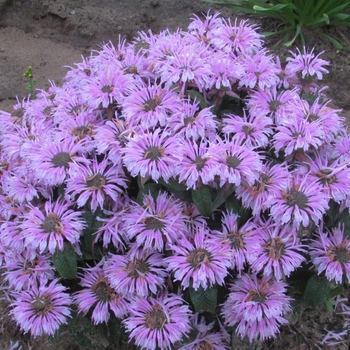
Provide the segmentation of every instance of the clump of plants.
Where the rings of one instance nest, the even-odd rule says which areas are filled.
[[[285,45],[290,47],[299,36],[304,46],[305,44],[304,31],[305,27],[311,29],[325,39],[331,41],[336,48],[343,48],[343,45],[339,39],[327,33],[323,28],[334,26],[350,26],[350,1],[344,0],[267,0],[231,0],[224,2],[209,0],[200,0],[224,6],[249,14],[272,18],[282,22],[286,26],[273,32],[268,32],[264,34],[268,36],[279,34],[285,34],[281,42]]]
[[[325,302],[332,307],[333,298],[341,295],[350,278],[350,141],[338,109],[332,109],[320,85],[328,63],[309,49],[291,53],[285,64],[264,49],[262,36],[246,21],[229,21],[209,12],[203,20],[195,16],[186,31],[140,32],[130,44],[121,39],[115,48],[110,42],[68,71],[63,85],[38,92],[35,99],[25,99],[15,105],[12,113],[1,112],[0,133],[1,157],[1,217],[0,254],[14,319],[21,329],[35,337],[49,334],[53,341],[66,329],[83,346],[98,346],[102,339],[116,346],[128,342],[144,349],[199,349],[209,345],[214,349],[229,349],[232,336],[259,343],[276,336],[287,322],[286,315],[301,303],[313,307]],[[346,305],[347,298],[338,299],[337,304]]]

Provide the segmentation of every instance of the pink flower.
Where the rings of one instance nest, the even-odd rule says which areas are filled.
[[[53,336],[60,326],[67,323],[67,318],[70,317],[70,306],[72,302],[69,294],[65,292],[66,288],[59,284],[57,279],[55,279],[47,286],[41,284],[37,286],[33,284],[29,290],[13,293],[15,300],[11,303],[12,309],[10,313],[16,322],[25,333],[30,332],[33,337],[45,335],[49,335]]]
[[[329,281],[334,281],[337,283],[343,283],[346,278],[349,283],[350,279],[350,240],[344,235],[344,227],[338,227],[331,231],[324,233],[320,229],[316,240],[313,240],[310,246],[310,253],[311,259],[319,275],[324,272]]]
[[[225,324],[229,326],[236,326],[235,332],[244,339],[246,335],[251,343],[254,340],[266,340],[271,337],[275,337],[279,330],[280,326],[289,322],[282,316],[291,310],[290,302],[291,298],[286,295],[286,283],[272,279],[265,276],[261,279],[254,275],[249,275],[245,274],[237,279],[231,288],[231,292],[222,307]]]
[[[173,294],[166,294],[168,295],[159,296],[155,298],[138,298],[133,300],[130,305],[129,310],[130,314],[123,322],[129,334],[129,339],[134,340],[135,344],[143,349],[149,350],[164,349],[170,349],[178,341],[190,331],[190,324],[189,320],[190,312],[189,308],[184,302],[180,296]]]

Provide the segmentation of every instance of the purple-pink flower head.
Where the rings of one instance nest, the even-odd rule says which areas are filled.
[[[102,261],[93,267],[85,268],[83,272],[79,274],[80,280],[80,285],[84,288],[73,295],[73,299],[78,308],[79,312],[85,315],[90,311],[92,311],[91,317],[94,324],[96,325],[100,323],[107,322],[110,318],[110,314],[112,311],[116,318],[123,318],[128,312],[128,302],[122,297],[120,293],[110,286],[108,279],[105,276],[103,262]]]
[[[168,294],[152,298],[137,298],[132,301],[129,308],[130,314],[123,322],[129,335],[129,339],[134,341],[136,345],[146,350],[167,349],[171,349],[176,342],[180,340],[189,333],[191,327],[189,319],[191,313],[188,306],[184,302],[180,296],[173,294]]]
[[[261,212],[269,209],[275,200],[275,196],[282,190],[286,190],[289,186],[291,178],[291,175],[287,168],[284,164],[277,164],[273,165],[270,163],[266,163],[262,165],[262,170],[259,174],[259,178],[254,184],[250,186],[242,184],[237,187],[236,192],[237,198],[242,200],[242,203],[244,207],[252,209],[252,213],[254,217],[260,215]]]
[[[195,141],[206,138],[210,140],[214,138],[216,133],[216,127],[217,123],[215,119],[215,115],[211,112],[211,108],[199,109],[199,102],[192,102],[188,99],[182,101],[182,106],[177,112],[173,113],[171,117],[168,122],[170,128],[177,137],[182,137],[186,139],[191,139]]]
[[[132,299],[137,296],[142,297],[146,297],[152,293],[155,294],[164,288],[164,282],[167,275],[164,266],[163,255],[155,251],[143,249],[139,249],[134,252],[132,248],[131,254],[129,251],[126,255],[110,255],[105,263],[105,274],[112,288],[114,288],[125,297]]]
[[[157,85],[148,85],[144,84],[131,90],[128,96],[124,100],[121,106],[123,110],[122,114],[130,128],[140,126],[144,131],[158,126],[163,127],[167,125],[171,115],[177,112],[181,106],[179,98],[174,92],[165,89]]]
[[[232,286],[230,293],[222,308],[226,325],[231,326],[236,326],[236,333],[243,338],[247,336],[250,342],[254,340],[266,340],[271,337],[275,337],[279,332],[279,327],[289,322],[282,316],[286,313],[292,310],[290,304],[291,298],[286,295],[286,284],[281,281],[276,281],[272,278],[264,276],[260,279],[255,275],[250,275],[246,274],[238,278]]]
[[[40,284],[39,286],[34,285],[29,289],[30,290],[12,293],[16,300],[10,304],[13,308],[10,313],[16,322],[25,333],[29,332],[34,337],[45,335],[49,335],[54,336],[55,332],[59,329],[61,325],[67,323],[67,318],[70,317],[70,306],[72,302],[69,294],[65,292],[66,288],[59,284],[57,279],[52,281],[49,285]]]
[[[322,52],[316,55],[315,56],[313,48],[309,53],[305,47],[302,54],[298,48],[296,53],[289,51],[293,57],[287,57],[287,64],[285,70],[288,76],[295,76],[300,79],[308,81],[313,79],[315,75],[318,80],[323,80],[323,73],[330,73],[324,66],[329,65],[329,62],[324,60],[318,57],[324,52]]]
[[[75,175],[79,167],[90,163],[81,154],[84,149],[81,142],[75,143],[74,138],[61,139],[57,138],[51,141],[48,141],[29,150],[27,154],[27,159],[29,162],[30,169],[34,172],[36,178],[42,181],[49,186],[57,186],[61,185],[70,177]]]
[[[32,205],[29,206],[29,211],[23,214],[23,221],[20,226],[22,230],[22,234],[25,240],[25,243],[34,250],[38,249],[40,253],[48,251],[52,254],[57,250],[64,250],[64,243],[67,241],[74,245],[78,243],[83,230],[86,226],[82,216],[81,212],[70,209],[72,203],[58,199],[55,203],[50,200],[45,202],[44,210]]]
[[[210,56],[209,61],[211,68],[211,74],[208,89],[227,91],[225,90],[232,90],[232,85],[242,78],[245,72],[243,66],[237,60],[237,59],[228,54],[220,52],[216,52]]]
[[[247,115],[245,109],[243,116],[234,115],[232,114],[227,114],[223,121],[223,126],[222,131],[228,136],[232,134],[242,140],[248,148],[262,147],[263,148],[268,146],[269,141],[269,137],[272,133],[271,124],[272,126],[272,119],[262,114],[260,115]]]
[[[240,138],[236,137],[230,141],[227,137],[224,141],[220,141],[208,151],[208,155],[216,161],[218,165],[213,172],[220,177],[220,186],[222,187],[226,182],[238,186],[243,182],[249,185],[253,185],[258,179],[262,168],[261,156],[251,148],[245,146]]]
[[[301,174],[295,171],[293,175],[293,180],[287,190],[282,190],[276,195],[274,203],[270,209],[271,216],[275,222],[283,224],[290,224],[298,229],[302,226],[307,227],[312,220],[317,225],[318,225],[326,211],[329,207],[328,203],[329,199],[322,189],[321,185],[316,181],[306,174]]]
[[[294,123],[290,123],[287,125],[281,125],[276,128],[276,132],[273,137],[273,144],[275,148],[275,154],[278,156],[279,151],[283,151],[285,154],[287,156],[298,150],[302,150],[305,152],[312,151],[319,148],[320,146],[324,144],[324,133],[318,120],[311,122],[311,123],[304,119],[300,118],[295,118]]]
[[[78,207],[83,207],[87,202],[92,211],[94,211],[98,208],[103,209],[106,205],[106,210],[113,201],[117,201],[119,196],[126,187],[126,180],[121,165],[115,165],[107,158],[106,158],[99,162],[97,158],[93,158],[90,165],[85,165],[80,167],[74,177],[70,178],[67,182],[66,192],[71,199],[75,198]]]
[[[165,61],[159,70],[162,82],[165,83],[166,88],[169,88],[175,84],[178,84],[181,96],[183,95],[187,86],[193,84],[202,92],[207,87],[210,74],[210,67],[205,58],[206,54],[206,50],[201,44],[193,44],[191,45],[183,45],[178,47],[177,51],[172,58]]]
[[[194,14],[188,27],[188,36],[186,36],[186,39],[194,43],[197,42],[203,42],[206,44],[210,44],[210,42],[213,37],[213,30],[219,27],[222,23],[222,18],[219,17],[220,14],[217,12],[211,15],[209,10],[206,15],[202,21],[198,16]]]
[[[175,156],[178,160],[179,167],[178,170],[179,177],[178,181],[186,184],[187,188],[195,189],[202,184],[208,184],[214,180],[218,163],[210,153],[219,152],[218,148],[214,148],[215,143],[204,140],[197,142],[190,140],[183,140],[179,139],[177,142],[178,146],[176,150]]]
[[[193,239],[182,239],[169,247],[173,251],[173,255],[165,259],[168,271],[174,273],[174,281],[180,281],[184,290],[190,286],[196,290],[201,286],[204,290],[216,284],[220,285],[224,285],[224,279],[228,273],[228,269],[231,265],[231,252],[229,246],[223,242],[221,238],[212,234],[208,229],[203,226],[197,226],[193,228]]]
[[[266,51],[261,50],[252,56],[248,55],[244,56],[242,64],[245,71],[238,83],[239,87],[243,87],[252,88],[259,87],[260,89],[271,88],[279,83],[280,79],[278,74],[279,70],[273,60],[273,56],[266,54]]]
[[[42,254],[38,254],[30,248],[25,250],[24,248],[22,252],[14,251],[16,252],[7,251],[5,258],[5,262],[2,267],[6,270],[4,273],[4,279],[8,284],[10,288],[16,290],[14,291],[28,290],[35,286],[40,282],[46,282],[54,278],[54,268],[51,261],[52,257],[50,253]]]
[[[237,23],[237,18],[232,26],[230,19],[226,19],[228,20],[223,20],[223,24],[219,25],[217,29],[213,30],[214,38],[210,41],[217,49],[228,53],[232,52],[238,55],[243,54],[252,54],[252,53],[260,50],[262,46],[262,36],[254,29],[258,28],[254,25],[250,25],[246,19]]]
[[[312,241],[309,252],[312,261],[319,275],[324,272],[329,281],[334,281],[337,283],[342,283],[345,281],[350,282],[350,240],[344,233],[344,227],[340,226],[333,229],[332,231],[322,232],[322,228],[319,229],[317,239]]]
[[[111,64],[106,64],[101,66],[100,66],[95,74],[82,82],[81,92],[84,99],[88,103],[91,108],[101,108],[99,107],[107,108],[110,104],[120,103],[126,94],[127,89],[135,83],[133,78],[129,75],[124,74],[119,68]]]
[[[350,196],[350,169],[347,163],[342,163],[338,158],[332,161],[326,157],[317,156],[313,159],[310,158],[310,161],[307,165],[309,169],[311,177],[320,183],[323,190],[327,195],[332,198],[335,202],[340,203],[348,197]]]
[[[274,224],[270,218],[267,222],[260,221],[246,238],[247,259],[254,273],[258,274],[260,272],[266,276],[273,276],[277,281],[282,280],[301,265],[305,258],[302,254],[305,250],[297,237],[297,233],[296,229],[288,225]]]
[[[166,182],[177,173],[175,171],[178,165],[178,161],[174,156],[177,147],[174,138],[170,136],[168,132],[157,128],[154,132],[140,133],[136,134],[129,139],[123,150],[123,163],[124,165],[133,177],[140,176],[143,178],[151,178],[157,182],[161,177]]]
[[[130,206],[129,210],[124,216],[126,231],[130,240],[135,239],[138,246],[142,246],[146,249],[153,249],[160,252],[169,244],[177,242],[188,230],[186,223],[188,219],[184,213],[182,203],[173,196],[170,196],[165,193],[159,193],[155,200],[150,194],[143,197],[143,206],[136,203]]]
[[[250,231],[250,227],[251,225],[249,221],[241,227],[238,226],[238,222],[239,216],[231,212],[224,212],[222,218],[222,238],[229,244],[231,252],[231,263],[230,268],[232,269],[236,268],[239,273],[243,270],[247,261],[246,256],[247,247],[246,246],[246,238]]]

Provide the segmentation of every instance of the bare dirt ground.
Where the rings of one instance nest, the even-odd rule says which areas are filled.
[[[0,110],[11,112],[17,97],[21,99],[27,95],[25,87],[26,81],[22,74],[32,65],[37,88],[48,88],[50,79],[60,85],[69,66],[81,61],[81,56],[88,56],[91,50],[97,50],[102,43],[110,41],[117,44],[119,35],[131,40],[138,31],[151,29],[155,33],[167,28],[173,31],[179,27],[185,30],[193,13],[199,15],[209,9],[218,10],[225,16],[236,17],[242,15],[221,7],[210,6],[197,0],[41,0],[0,0]],[[317,310],[305,313],[291,321],[291,325],[283,328],[280,336],[274,341],[261,345],[260,349],[269,350],[289,350],[327,349],[319,343],[326,333],[325,329],[341,329],[343,320],[320,306]],[[336,50],[328,43],[321,40],[313,33],[309,33],[307,39],[310,45],[315,47],[316,53],[325,50],[323,57],[331,62],[330,73],[325,83],[329,86],[328,95],[333,101],[333,106],[342,109],[342,114],[350,122],[350,60],[348,51]],[[22,335],[9,317],[6,300],[1,300],[0,305],[0,349],[10,349],[11,344],[17,343],[24,350],[30,349],[39,350],[51,349],[62,350],[75,350],[82,349],[66,334],[62,335],[60,345],[50,345],[46,339],[33,340],[27,335]],[[277,23],[266,20],[253,18],[265,30],[272,30]],[[339,29],[338,35],[350,46],[350,30]],[[348,350],[349,338],[346,343],[331,348],[337,350]],[[231,349],[248,349],[247,345],[237,342]],[[270,39],[266,46],[274,45]],[[285,50],[279,52],[282,56],[286,54]]]

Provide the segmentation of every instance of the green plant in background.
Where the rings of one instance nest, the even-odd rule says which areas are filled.
[[[221,2],[209,0],[201,0],[201,1],[229,7],[235,10],[257,15],[270,17],[284,22],[285,26],[284,28],[275,32],[268,32],[263,34],[267,36],[277,34],[285,34],[282,43],[287,46],[292,45],[296,38],[300,37],[303,45],[305,45],[305,41],[302,28],[306,27],[314,29],[323,37],[331,41],[336,48],[344,48],[341,42],[320,29],[325,26],[350,26],[350,14],[347,13],[350,8],[350,1],[340,0],[230,0],[230,2]]]
[[[32,66],[29,66],[27,70],[23,75],[26,77],[27,81],[26,88],[29,92],[30,96],[31,99],[35,99],[35,85],[36,81],[33,76],[33,73]]]

